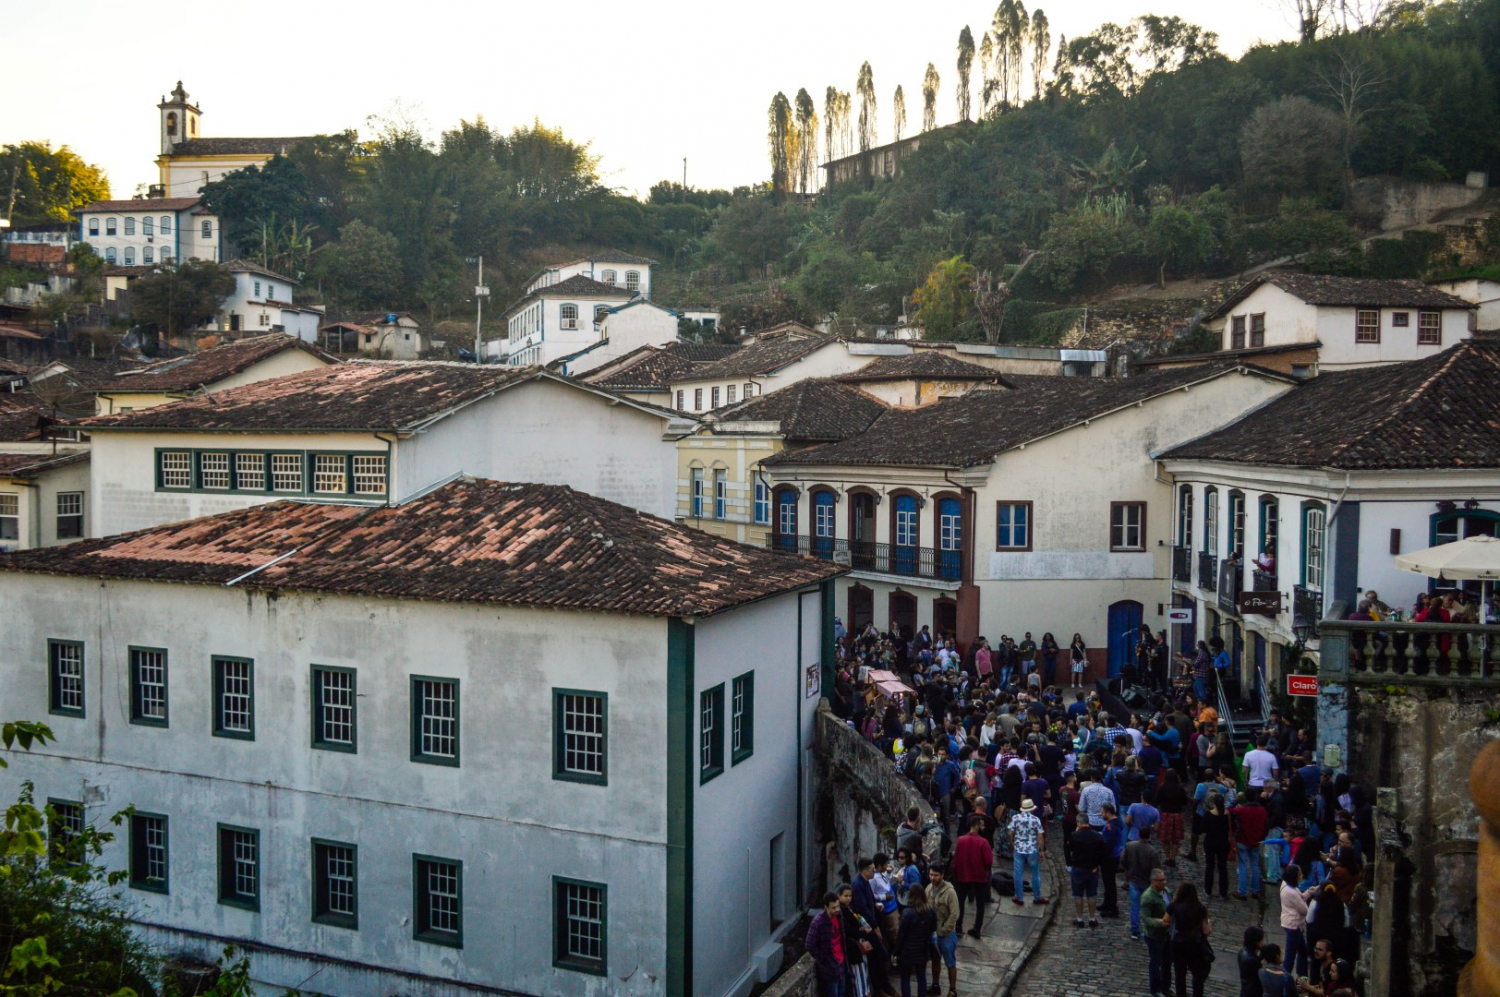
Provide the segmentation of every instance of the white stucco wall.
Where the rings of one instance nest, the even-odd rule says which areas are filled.
[[[273,597],[217,587],[16,575],[0,573],[0,594],[16,622],[0,633],[0,689],[16,716],[48,718],[59,740],[0,773],[6,793],[31,778],[39,796],[83,801],[95,822],[128,805],[169,817],[170,894],[126,890],[146,922],[228,938],[250,938],[292,950],[428,977],[418,992],[443,994],[442,981],[456,980],[540,995],[660,994],[664,961],[666,624],[645,618],[279,593]],[[608,976],[596,977],[552,968],[550,889],[555,874],[609,885]],[[608,786],[552,779],[551,689],[604,691],[608,698]],[[463,861],[465,946],[462,952],[412,939],[412,853]],[[410,681],[415,674],[460,680],[460,766],[411,762]],[[311,923],[309,851],[312,836],[357,844],[360,928],[352,930]],[[313,663],[355,668],[358,682],[357,753],[310,748],[310,682]],[[255,913],[216,903],[215,827],[220,821],[261,831],[261,910]],[[255,740],[211,736],[211,654],[246,656],[255,661]],[[128,646],[168,649],[169,728],[140,726],[129,721]],[[47,716],[46,639],[85,641],[86,718]],[[318,982],[325,992],[412,992],[413,981],[386,974],[343,989],[336,966]],[[260,979],[279,988],[299,985],[323,964],[312,957],[266,963],[282,975]],[[220,947],[206,938],[178,937],[176,944],[212,958]],[[113,869],[127,865],[126,835],[103,856]],[[712,896],[722,884],[707,868],[703,888]],[[746,658],[763,659],[753,643],[741,649]]]
[[[1434,287],[1477,305],[1477,310],[1474,314],[1473,324],[1475,328],[1486,330],[1500,329],[1500,281],[1476,278],[1463,280],[1434,283]]]
[[[723,683],[727,729],[734,677],[754,671],[754,754],[734,764],[730,730],[725,731],[724,772],[696,788],[694,804],[693,993],[710,995],[745,994],[749,989],[751,956],[772,940],[772,902],[780,919],[795,918],[799,899],[795,888],[798,836],[798,767],[811,747],[811,719],[819,699],[805,695],[803,664],[818,664],[817,651],[809,657],[805,648],[823,632],[818,594],[803,598],[791,593],[697,623],[695,641],[695,692],[699,694]],[[773,901],[771,841],[780,834],[780,868]],[[803,822],[811,822],[812,810],[802,809]]]
[[[676,510],[676,445],[663,437],[667,418],[555,382],[539,381],[520,385],[462,410],[400,446],[397,497],[402,497],[458,471],[498,480],[562,484],[670,519]]]
[[[0,475],[0,493],[16,496],[18,511],[18,538],[14,540],[0,540],[0,551],[20,550],[72,542],[71,539],[59,540],[57,533],[58,493],[78,492],[83,494],[84,537],[91,536],[93,513],[89,493],[90,465],[87,460],[41,473],[31,480],[20,481]],[[13,443],[8,449],[20,447]]]
[[[1460,309],[1442,310],[1442,342],[1437,345],[1417,345],[1419,310],[1414,308],[1380,309],[1380,343],[1356,343],[1355,338],[1356,317],[1354,308],[1318,308],[1318,339],[1323,343],[1319,356],[1319,365],[1326,370],[1354,368],[1389,362],[1419,359],[1439,353],[1470,336],[1470,312]],[[1408,317],[1408,326],[1395,328],[1393,315],[1404,312]]]
[[[125,251],[129,247],[133,253],[132,265],[146,265],[145,250],[149,247],[152,251],[152,263],[161,263],[169,259],[192,259],[219,260],[219,226],[216,216],[194,214],[192,209],[173,211],[151,206],[149,201],[142,201],[142,209],[117,212],[91,212],[83,215],[79,225],[80,238],[89,244],[101,258],[108,259],[108,251],[113,249],[116,255],[112,263],[126,266]],[[206,240],[202,238],[201,225],[205,220],[211,224],[211,236]],[[148,218],[154,223],[152,235],[147,237],[143,223]],[[134,222],[134,234],[125,235],[125,222],[127,218]],[[171,219],[170,231],[162,231],[161,222],[163,217]],[[99,231],[95,235],[90,228],[91,219],[99,221]],[[108,226],[113,219],[116,233],[109,235]]]
[[[728,404],[728,387],[734,384],[738,398],[742,400],[746,397],[744,385],[754,382],[754,395],[764,395],[809,378],[824,378],[854,372],[875,359],[873,355],[852,353],[843,343],[835,342],[814,351],[770,374],[729,378],[689,379],[672,382],[674,404],[679,390],[683,393],[685,411],[706,411],[712,407],[712,392],[715,387],[720,389],[720,405]],[[696,389],[702,389],[702,406],[695,405],[694,398]]]
[[[673,313],[649,304],[639,304],[605,315],[599,329],[599,337],[606,342],[599,347],[568,362],[564,372],[573,376],[579,376],[645,345],[665,346],[677,340],[678,319]]]

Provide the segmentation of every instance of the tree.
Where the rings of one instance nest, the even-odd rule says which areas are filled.
[[[778,92],[773,99],[768,110],[768,138],[771,167],[771,181],[773,194],[778,200],[783,199],[790,187],[790,172],[795,159],[795,135],[791,106],[783,92]]]
[[[1301,96],[1288,96],[1257,108],[1241,131],[1240,152],[1246,186],[1281,196],[1302,193],[1323,193],[1336,183],[1342,168],[1341,141],[1344,125],[1338,115]]]
[[[857,79],[856,90],[860,100],[859,117],[859,152],[866,152],[878,143],[878,132],[876,116],[877,102],[873,79],[873,73],[869,62],[865,61],[860,68]]]
[[[998,95],[999,83],[996,77],[996,66],[997,40],[992,31],[987,31],[981,39],[978,56],[981,78],[979,115],[981,119],[988,117],[989,110]]]
[[[1376,68],[1368,55],[1339,44],[1334,50],[1334,63],[1319,71],[1318,79],[1324,93],[1333,100],[1339,110],[1342,126],[1341,146],[1345,169],[1352,171],[1352,154],[1364,119],[1372,111],[1371,102],[1388,81],[1386,76]]]
[[[329,283],[334,301],[345,308],[362,309],[376,309],[390,306],[401,277],[398,242],[394,236],[356,220],[342,230],[338,244],[330,248],[319,261],[321,273]]]
[[[957,71],[958,77],[956,94],[958,119],[964,121],[971,120],[971,71],[975,53],[975,45],[970,28],[966,25],[960,32],[957,49]]]
[[[1028,39],[1029,19],[1022,0],[1001,0],[994,19],[994,29],[996,38],[995,53],[997,64],[998,103],[1003,109],[1022,103],[1021,83],[1025,47]]]
[[[914,319],[922,328],[923,338],[941,340],[950,339],[962,323],[969,318],[973,308],[973,291],[974,267],[959,255],[941,261],[932,269],[923,285],[914,292],[913,299],[919,308]]]
[[[802,87],[795,97],[795,107],[797,162],[797,186],[800,194],[806,195],[817,189],[818,133],[818,119],[814,101],[806,89]]]
[[[893,94],[893,107],[894,141],[899,142],[902,138],[906,123],[906,111],[903,87],[898,84]]]
[[[1031,66],[1034,85],[1034,96],[1039,100],[1043,93],[1043,76],[1046,65],[1046,59],[1051,43],[1049,20],[1043,10],[1039,8],[1031,15],[1031,35],[1030,40],[1032,48]]]
[[[924,76],[922,88],[923,104],[922,132],[931,131],[936,127],[936,103],[940,87],[940,77],[933,64],[929,63]]]
[[[0,218],[9,218],[14,226],[69,221],[72,212],[93,202],[110,198],[110,187],[104,171],[99,167],[87,163],[65,144],[54,151],[49,142],[27,141],[0,148]]]
[[[201,193],[205,208],[221,218],[223,238],[241,254],[251,256],[269,268],[267,247],[277,220],[299,226],[309,223],[312,198],[311,185],[299,166],[286,156],[276,155],[260,167],[252,166],[230,172],[204,186]]]
[[[212,261],[190,258],[160,264],[151,272],[135,280],[130,289],[132,319],[139,323],[155,324],[166,336],[201,327],[217,316],[224,300],[235,291],[235,278],[226,267]]]
[[[1337,0],[1283,0],[1283,6],[1291,6],[1298,20],[1300,41],[1305,44],[1315,41],[1319,32],[1327,20]]]
[[[1158,285],[1164,287],[1166,271],[1170,268],[1180,274],[1190,272],[1203,265],[1213,254],[1215,247],[1213,233],[1208,224],[1195,213],[1183,207],[1167,204],[1153,210],[1147,228],[1147,243],[1158,262]]]

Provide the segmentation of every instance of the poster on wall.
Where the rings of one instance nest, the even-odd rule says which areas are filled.
[[[811,698],[819,695],[820,690],[821,672],[821,665],[814,664],[807,666],[806,671],[805,684],[806,690],[805,694],[806,698]]]

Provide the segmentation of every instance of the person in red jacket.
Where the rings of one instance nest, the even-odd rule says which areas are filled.
[[[984,821],[976,818],[970,823],[968,832],[959,838],[952,857],[951,870],[956,884],[959,901],[959,916],[956,930],[961,932],[966,900],[972,900],[975,907],[975,918],[969,935],[979,937],[989,893],[993,854],[991,846],[984,836]]]

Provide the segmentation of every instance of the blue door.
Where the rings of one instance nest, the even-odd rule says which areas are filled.
[[[1108,678],[1118,678],[1124,669],[1133,661],[1140,628],[1143,618],[1143,607],[1141,603],[1126,600],[1112,604],[1108,610]]]
[[[897,574],[911,576],[917,574],[918,556],[918,509],[916,496],[902,494],[895,497],[893,529],[893,551],[894,555],[892,569]]]
[[[830,491],[824,490],[813,493],[813,530],[812,551],[814,556],[825,559],[830,559],[833,551],[835,534],[834,505],[834,494]]]
[[[1196,623],[1187,623],[1179,624],[1180,640],[1179,647],[1180,653],[1190,658],[1196,654]],[[1190,597],[1179,594],[1176,599],[1177,608],[1194,608],[1195,603]]]
[[[774,537],[776,549],[787,551],[796,551],[798,547],[797,534],[797,491],[789,489],[777,489],[775,494],[777,514]]]
[[[943,580],[958,581],[961,577],[962,521],[960,500],[955,498],[943,498],[937,504],[939,548],[938,552],[937,577]]]

